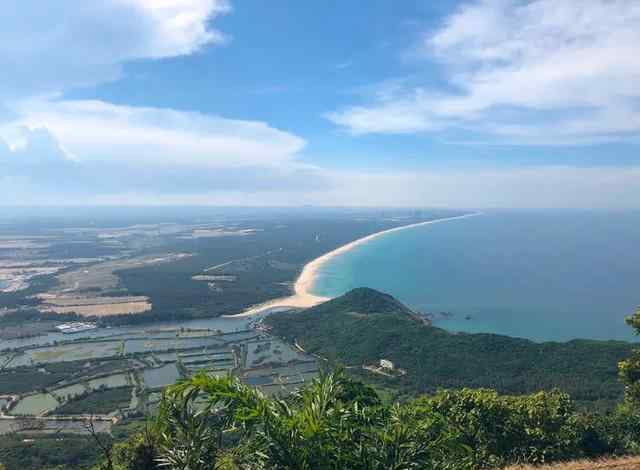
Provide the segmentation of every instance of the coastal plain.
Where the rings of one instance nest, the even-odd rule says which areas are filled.
[[[557,388],[572,393],[580,406],[609,413],[624,393],[617,377],[616,364],[630,353],[634,345],[619,341],[573,341],[565,343],[539,343],[500,335],[451,333],[436,327],[448,313],[411,310],[398,300],[369,288],[331,297],[317,294],[315,285],[327,266],[382,241],[389,242],[399,234],[445,226],[458,226],[483,217],[471,211],[353,210],[254,212],[172,214],[172,221],[150,218],[141,214],[99,224],[81,218],[52,227],[29,223],[3,225],[0,260],[0,434],[32,436],[74,436],[90,434],[89,422],[104,435],[123,436],[156,412],[164,387],[202,372],[215,376],[231,375],[269,395],[284,396],[309,383],[325,369],[341,365],[352,376],[372,386],[385,401],[405,400],[443,388],[490,387],[512,395]],[[82,328],[63,328],[78,323]]]
[[[364,211],[356,213],[319,213],[230,216],[224,215],[200,215],[176,224],[162,221],[128,224],[123,219],[100,227],[82,220],[56,227],[14,224],[4,228],[0,250],[0,267],[3,281],[0,302],[0,432],[88,432],[81,424],[89,415],[98,420],[103,431],[149,414],[158,402],[162,388],[202,370],[215,375],[232,374],[270,394],[288,393],[317,375],[321,365],[317,359],[276,338],[260,327],[263,316],[271,311],[305,307],[319,302],[314,298],[310,304],[301,286],[310,285],[309,262],[329,253],[327,259],[348,244],[368,236],[407,225],[463,215],[455,212]],[[78,320],[88,327],[67,335],[56,328]],[[302,296],[302,303],[277,302],[292,296]]]

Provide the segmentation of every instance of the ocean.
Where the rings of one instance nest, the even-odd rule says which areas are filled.
[[[631,314],[640,303],[640,212],[558,211],[491,211],[476,217],[411,228],[387,234],[332,259],[321,267],[311,292],[316,295],[334,297],[356,287],[366,286],[390,293],[415,310],[436,315],[435,325],[451,331],[495,333],[541,341],[564,341],[577,338],[631,340],[638,339],[624,322],[625,315]]]

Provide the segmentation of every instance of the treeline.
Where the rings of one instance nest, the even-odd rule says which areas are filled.
[[[94,442],[81,435],[60,433],[50,434],[38,433],[32,434],[12,433],[3,436],[0,440],[0,470],[77,470],[90,468],[102,458],[100,450]],[[103,434],[100,438],[111,446],[111,437]]]
[[[72,312],[68,313],[42,312],[34,308],[21,308],[20,310],[12,311],[0,316],[0,327],[19,326],[27,322],[47,321],[56,322],[67,322],[83,320],[84,318]]]
[[[0,309],[5,308],[33,307],[39,304],[40,300],[34,297],[37,294],[44,292],[58,284],[54,274],[34,276],[29,281],[29,285],[26,289],[10,292],[0,292]]]

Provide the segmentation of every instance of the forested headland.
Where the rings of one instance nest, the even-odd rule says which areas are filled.
[[[640,353],[629,344],[605,342],[537,343],[488,335],[453,335],[428,325],[392,297],[369,289],[360,289],[304,312],[275,314],[268,319],[274,331],[308,350],[347,364],[331,370],[287,397],[269,397],[231,377],[213,377],[202,373],[166,389],[158,413],[144,431],[108,449],[98,469],[120,470],[131,469],[332,469],[430,469],[471,470],[499,468],[516,463],[537,464],[570,460],[640,454]],[[371,362],[382,357],[393,360],[406,374],[390,374],[386,383],[371,386],[353,377],[357,364]],[[598,396],[597,381],[608,381],[612,395]],[[378,390],[396,389],[398,401],[379,394]],[[627,322],[640,332],[640,311]],[[605,410],[598,410],[598,402],[616,399]],[[619,387],[612,384],[618,370],[621,381]],[[566,388],[582,397],[578,404]],[[437,362],[431,348],[444,358]],[[396,380],[399,385],[393,388],[388,382]],[[425,377],[429,365],[433,372]],[[596,377],[589,379],[589,369]]]
[[[476,334],[452,333],[430,325],[391,296],[366,288],[359,288],[328,302],[302,312],[284,312],[270,315],[265,321],[272,327],[272,333],[291,342],[295,341],[308,352],[320,355],[330,363],[341,364],[365,381],[390,392],[394,398],[409,397],[442,389],[467,387],[496,389],[499,393],[522,394],[557,388],[571,395],[574,400],[590,409],[612,409],[623,395],[623,387],[618,378],[618,363],[630,355],[634,347],[630,342],[575,340],[564,343],[554,342],[537,343],[529,340],[490,334]],[[389,378],[361,370],[363,364],[375,364],[382,358],[390,360],[398,367],[407,370],[406,376]]]

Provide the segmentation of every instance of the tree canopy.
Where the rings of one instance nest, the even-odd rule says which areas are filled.
[[[103,464],[102,469],[115,470],[151,469],[190,470],[240,469],[247,470],[334,470],[343,469],[366,470],[388,470],[431,469],[468,470],[499,467],[514,462],[537,463],[640,451],[640,419],[622,410],[606,416],[593,416],[576,411],[575,404],[567,394],[555,391],[519,396],[506,396],[487,389],[446,390],[405,403],[383,404],[372,389],[351,379],[341,369],[322,376],[287,398],[267,397],[258,390],[242,384],[234,377],[212,377],[203,373],[166,389],[158,415],[148,430],[115,447],[110,457],[112,468]]]
[[[625,386],[625,397],[630,406],[636,407],[640,413],[640,349],[636,349],[629,358],[619,363],[619,369],[621,378]],[[626,319],[627,323],[636,330],[636,334],[640,335],[640,306],[635,313]]]

